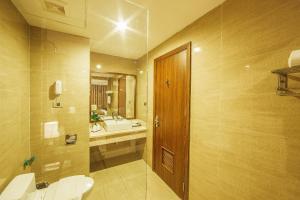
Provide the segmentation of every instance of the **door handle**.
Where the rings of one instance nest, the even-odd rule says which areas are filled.
[[[157,129],[160,125],[159,119],[158,115],[156,115],[155,120],[155,126]]]
[[[169,89],[170,86],[170,81],[168,80],[166,80],[165,83]]]

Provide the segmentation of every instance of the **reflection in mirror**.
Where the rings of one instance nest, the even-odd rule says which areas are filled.
[[[146,146],[147,130],[147,107],[145,103],[147,100],[147,73],[141,72],[142,63],[138,59],[119,56],[110,55],[99,52],[91,52],[90,57],[90,122],[90,171],[94,173],[106,173],[106,169],[113,167],[118,168],[129,165],[135,165],[134,169],[140,171],[139,179],[146,181],[146,174],[147,170],[145,161],[147,156]],[[144,190],[139,194],[144,197],[146,191]],[[132,174],[136,174],[133,169]]]
[[[136,92],[136,76],[134,75],[123,74],[113,73],[104,73],[93,72],[91,75],[90,98],[91,106],[91,119],[96,113],[101,119],[118,118],[122,118],[131,119],[135,118]]]

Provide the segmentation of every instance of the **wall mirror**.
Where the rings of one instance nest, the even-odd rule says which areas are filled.
[[[117,73],[111,73],[91,72],[90,93],[90,100],[91,120],[92,122],[93,115],[97,114],[102,120],[109,119],[117,119],[119,118],[134,119],[136,114],[136,86],[137,82],[136,79],[136,75]]]

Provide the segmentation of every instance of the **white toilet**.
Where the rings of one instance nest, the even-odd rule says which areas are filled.
[[[16,176],[8,185],[0,195],[0,200],[81,200],[86,193],[92,189],[94,182],[92,178],[82,175],[72,176],[60,179],[60,180],[51,184],[47,188],[40,190],[36,189],[35,173],[30,173],[28,174],[24,174]]]

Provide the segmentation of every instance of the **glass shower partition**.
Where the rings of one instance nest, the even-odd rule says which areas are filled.
[[[144,63],[147,59],[148,31],[148,10],[139,5],[123,0],[81,0],[66,6],[63,10],[51,6],[47,8],[50,14],[33,15],[34,20],[30,27],[30,123],[31,139],[30,137],[31,154],[35,156],[35,160],[32,166],[32,170],[36,175],[37,182],[55,182],[62,178],[75,175],[84,175],[92,177],[94,181],[93,189],[86,195],[86,199],[92,200],[97,199],[146,199],[147,165],[147,100],[148,96],[147,73]],[[111,78],[105,77],[101,79],[100,74],[113,74]],[[92,103],[92,95],[99,99],[98,103]],[[97,88],[101,88],[106,92],[101,95]],[[130,127],[124,128],[126,123],[130,123]],[[125,82],[122,88],[122,78]],[[96,96],[93,91],[97,92]]]

